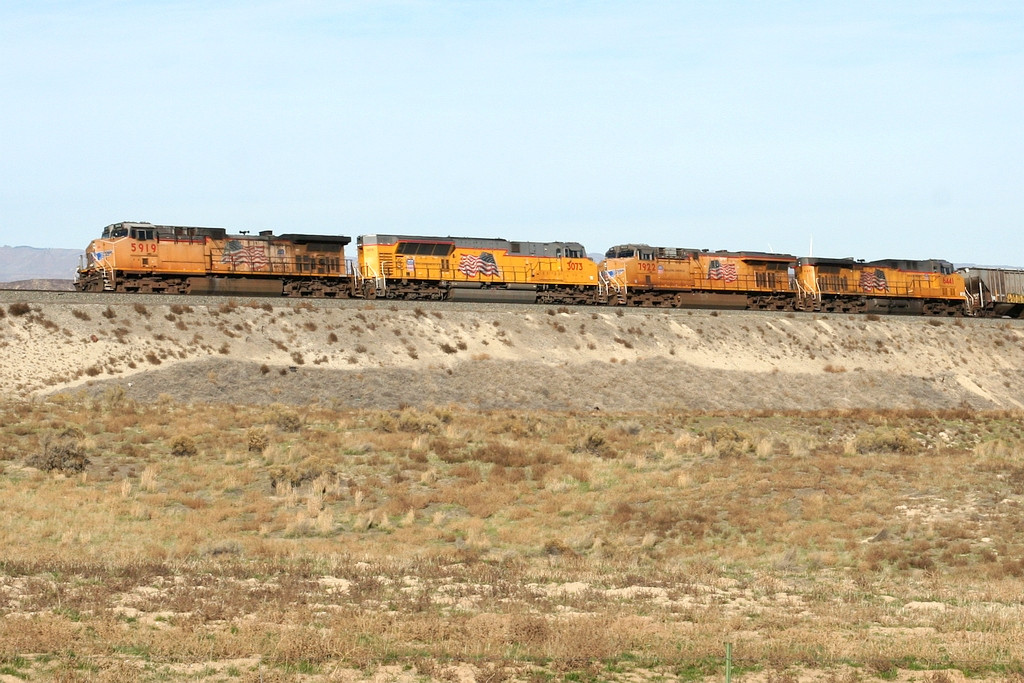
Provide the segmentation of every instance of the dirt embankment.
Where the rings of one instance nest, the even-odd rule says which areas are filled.
[[[862,316],[481,305],[420,304],[381,302],[299,302],[164,298],[140,300],[78,298],[64,303],[10,303],[0,307],[0,388],[7,396],[30,396],[70,390],[104,391],[114,383],[135,399],[149,401],[165,393],[179,400],[298,403],[319,401],[357,408],[456,403],[480,407],[634,410],[669,407],[699,409],[947,408],[965,405],[980,409],[1024,408],[1024,321],[929,319],[902,317],[872,319]]]

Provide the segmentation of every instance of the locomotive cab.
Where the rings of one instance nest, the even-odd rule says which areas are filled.
[[[150,240],[155,239],[156,235],[155,225],[147,223],[132,223],[124,222],[107,226],[102,230],[101,239],[109,239],[113,240],[128,237],[139,240]]]
[[[114,239],[128,236],[129,230],[125,224],[116,224],[114,225],[108,226],[103,229],[101,237],[104,239]]]
[[[626,259],[655,260],[658,249],[645,244],[627,244],[614,246],[608,249],[605,255],[605,259]]]

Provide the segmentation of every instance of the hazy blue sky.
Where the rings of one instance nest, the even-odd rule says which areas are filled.
[[[451,0],[378,2],[5,0],[0,15],[0,244],[82,248],[108,223],[125,220],[282,232],[447,234],[583,242],[592,253],[629,240],[671,246],[783,251],[816,256],[941,257],[960,262],[1024,264],[1024,2],[973,0],[817,2],[652,2]]]

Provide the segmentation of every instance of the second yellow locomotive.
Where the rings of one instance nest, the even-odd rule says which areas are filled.
[[[473,301],[508,301],[574,304],[594,303],[598,282],[598,266],[587,257],[584,247],[576,242],[517,242],[500,239],[387,235],[362,235],[358,239],[358,269],[363,295],[369,298],[442,299]]]

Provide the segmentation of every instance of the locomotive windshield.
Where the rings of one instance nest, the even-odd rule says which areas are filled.
[[[102,238],[116,238],[128,236],[128,228],[120,224],[108,226],[103,229]]]

